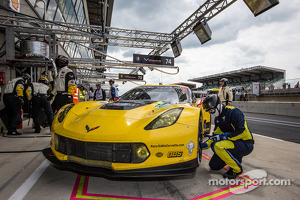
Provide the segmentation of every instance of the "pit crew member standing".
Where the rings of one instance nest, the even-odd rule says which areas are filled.
[[[85,101],[87,97],[86,96],[86,92],[84,87],[82,86],[80,86],[79,95],[79,102],[81,102]]]
[[[233,98],[232,90],[229,88],[228,83],[228,79],[224,78],[223,77],[220,81],[221,87],[219,91],[218,96],[220,99],[222,104],[227,105],[229,105],[230,106],[232,102]]]
[[[253,137],[248,127],[243,113],[239,109],[232,106],[226,106],[221,103],[217,95],[210,95],[205,98],[202,105],[204,109],[210,113],[215,116],[215,127],[213,136],[208,140],[202,144],[202,148],[205,149],[212,148],[214,154],[210,160],[209,165],[212,170],[218,170],[222,169],[227,164],[230,168],[227,172],[223,174],[223,178],[233,179],[243,172],[243,169],[241,163],[243,157],[250,154],[253,150],[253,146],[254,142]]]
[[[11,80],[6,86],[4,91],[3,100],[5,107],[5,108],[1,113],[1,117],[8,131],[7,135],[21,135],[21,133],[17,132],[16,129],[18,125],[22,122],[21,117],[21,108],[24,103],[24,89],[25,85],[29,82],[30,78],[30,74],[23,74],[22,77],[16,78]]]
[[[73,93],[76,87],[75,80],[75,76],[71,69],[68,68],[68,58],[64,56],[60,55],[56,58],[55,62],[58,69],[58,74],[56,78],[55,79],[55,90],[57,94],[56,95],[54,101],[53,100],[52,107],[53,113],[57,112],[60,108],[69,103],[73,103]]]
[[[90,87],[89,91],[88,92],[88,99],[89,101],[93,101],[94,99],[94,94],[95,92],[93,87]]]
[[[94,96],[94,100],[97,101],[105,101],[106,99],[106,92],[101,88],[101,84],[98,84],[96,85],[97,89],[95,91]]]
[[[119,98],[118,93],[118,91],[114,84],[114,80],[109,80],[110,87],[109,96],[109,100],[114,101],[115,101]]]
[[[47,117],[49,126],[51,127],[53,120],[53,114],[50,102],[48,99],[48,95],[50,94],[49,82],[47,78],[45,77],[41,77],[38,83],[36,82],[30,84],[26,91],[27,98],[32,101],[33,122],[34,122],[35,129],[34,133],[40,133],[41,130],[39,120],[39,114],[40,108],[43,108],[45,113]]]

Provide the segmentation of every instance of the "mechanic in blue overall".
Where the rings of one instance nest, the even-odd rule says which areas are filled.
[[[244,115],[241,110],[232,106],[227,106],[223,105],[217,95],[213,94],[206,97],[203,101],[203,107],[206,111],[210,112],[212,116],[215,116],[215,127],[213,135],[205,142],[202,144],[202,148],[205,149],[211,148],[213,150],[214,154],[210,160],[209,165],[212,170],[218,170],[222,169],[227,164],[230,168],[227,172],[223,174],[223,178],[234,179],[244,171],[241,164],[243,157],[250,154],[253,150],[254,142],[253,137],[247,125]]]

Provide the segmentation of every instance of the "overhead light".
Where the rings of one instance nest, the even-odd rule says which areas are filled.
[[[211,40],[211,35],[212,33],[208,25],[205,20],[201,20],[203,21],[198,22],[193,28],[194,33],[196,34],[201,43],[202,44],[203,44],[208,41]]]
[[[255,17],[262,13],[279,4],[279,0],[244,0],[244,1],[254,15]]]
[[[92,42],[96,43],[100,43],[104,42],[103,35],[93,35],[91,38]]]
[[[182,47],[180,41],[177,39],[171,43],[172,50],[175,58],[181,55],[182,49]]]
[[[140,67],[139,70],[144,76],[146,74],[146,70],[142,67]]]

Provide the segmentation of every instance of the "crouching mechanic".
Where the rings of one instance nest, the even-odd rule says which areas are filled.
[[[213,135],[207,141],[202,144],[202,148],[205,149],[212,148],[214,154],[210,160],[209,165],[212,170],[218,170],[222,169],[227,164],[230,168],[227,172],[223,174],[223,178],[233,179],[243,172],[243,169],[241,164],[243,156],[249,155],[252,151],[254,142],[253,137],[250,131],[247,126],[245,118],[243,114],[239,109],[232,106],[226,106],[221,103],[219,97],[216,95],[208,95],[204,100],[202,105],[205,110],[211,113],[212,116],[215,116],[215,127]]]

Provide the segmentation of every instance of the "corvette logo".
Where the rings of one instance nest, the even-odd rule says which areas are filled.
[[[190,143],[187,144],[186,147],[189,151],[189,156],[191,156],[194,148],[195,146],[195,142],[194,144],[191,140]]]
[[[87,131],[87,133],[94,130],[99,128],[100,126],[95,127],[90,129],[88,125],[85,126],[87,127],[85,127]]]

